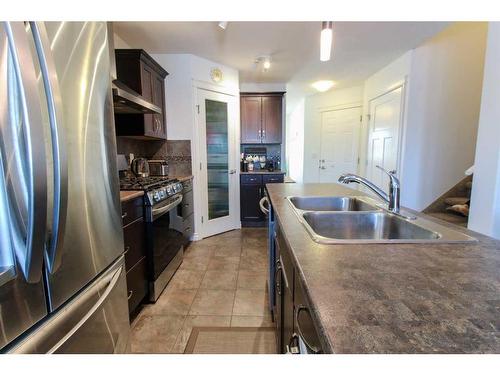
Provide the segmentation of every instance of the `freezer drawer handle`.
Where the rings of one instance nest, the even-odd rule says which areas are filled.
[[[107,299],[109,295],[116,285],[119,280],[120,276],[122,272],[123,266],[120,266],[118,270],[112,275],[110,279],[109,284],[106,289],[99,298],[95,304],[83,317],[59,342],[46,353],[50,354],[54,353],[60,347],[73,335],[84,325],[101,306]],[[87,292],[91,292],[90,290]]]

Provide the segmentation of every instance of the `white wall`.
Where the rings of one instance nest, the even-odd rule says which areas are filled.
[[[361,106],[363,95],[363,86],[337,90],[333,89],[327,92],[314,95],[305,98],[304,111],[304,141],[303,182],[319,182],[319,165],[321,141],[320,142],[321,132],[321,111],[344,108],[355,106]]]
[[[487,27],[487,23],[471,23],[455,23],[420,46],[413,51],[410,75],[411,82],[408,95],[407,120],[404,148],[402,175],[402,196],[403,204],[417,210],[423,209],[465,177],[463,172],[474,163],[474,158],[480,106]]]
[[[492,21],[489,25],[484,73],[484,78],[475,160],[474,176],[468,227],[473,230],[500,239],[500,104],[500,71],[498,67],[500,60],[500,23]]]
[[[119,36],[115,33],[113,34],[114,48],[117,49],[129,49],[131,48],[129,44],[126,42]]]
[[[299,183],[303,182],[304,152],[304,124],[305,100],[302,98],[289,115],[287,115],[286,124],[286,156],[287,158],[286,163],[288,170],[288,174],[295,182]]]
[[[262,93],[265,92],[286,92],[286,84],[282,83],[240,83],[240,92]]]

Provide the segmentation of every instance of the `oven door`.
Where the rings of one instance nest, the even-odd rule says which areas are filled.
[[[178,253],[182,250],[184,239],[181,232],[171,228],[169,211],[175,208],[182,199],[182,195],[180,198],[169,204],[161,208],[152,210],[153,221],[148,223],[148,235],[150,259],[150,273],[152,281],[157,280],[165,269]]]
[[[183,199],[183,195],[178,195],[172,200],[168,200],[165,204],[151,207],[149,207],[148,212],[149,212],[148,216],[148,221],[154,221],[158,219],[166,214],[171,210],[176,207],[181,203]]]

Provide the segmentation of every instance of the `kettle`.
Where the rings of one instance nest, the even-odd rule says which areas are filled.
[[[131,169],[134,174],[135,175],[139,177],[148,177],[150,172],[149,169],[149,164],[146,158],[134,158],[132,161],[131,165]]]

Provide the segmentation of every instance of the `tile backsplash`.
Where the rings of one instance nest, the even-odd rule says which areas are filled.
[[[191,161],[191,140],[176,140],[158,141],[144,140],[122,137],[117,137],[117,150],[118,154],[123,154],[127,156],[131,153],[136,157],[145,157],[149,159],[164,159],[168,161],[169,165],[169,175],[174,176],[184,176],[192,174]]]

